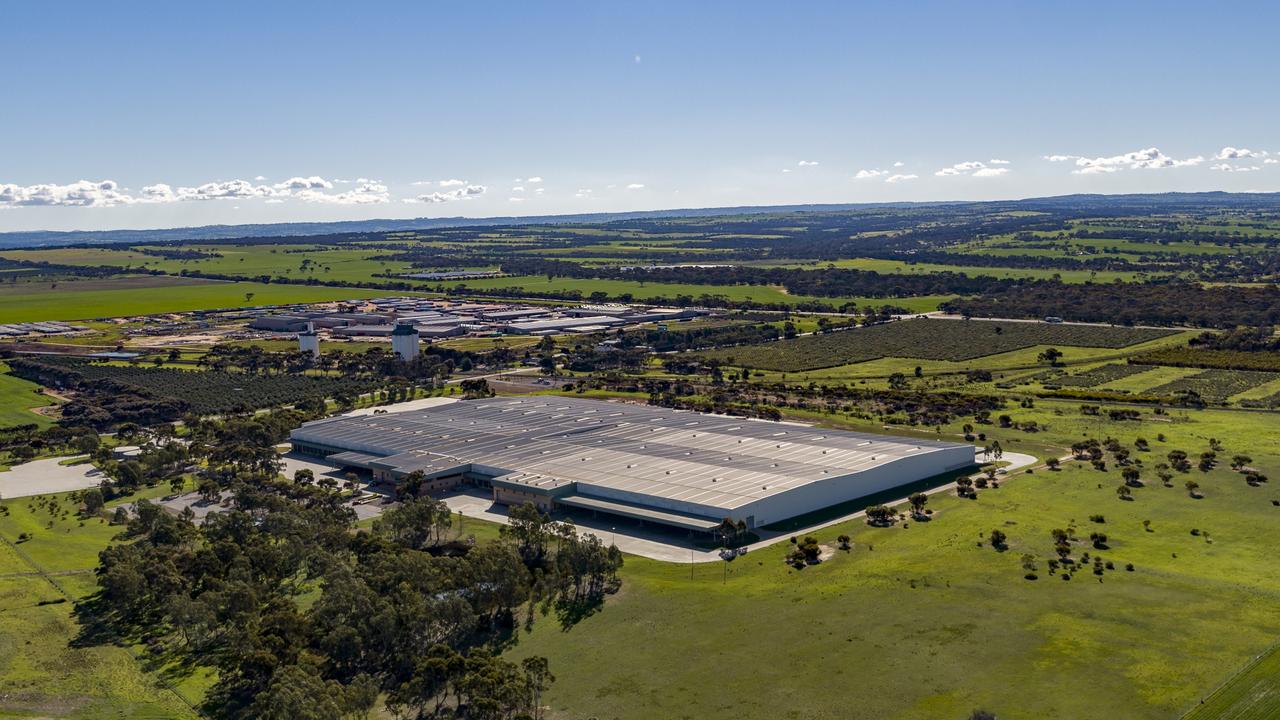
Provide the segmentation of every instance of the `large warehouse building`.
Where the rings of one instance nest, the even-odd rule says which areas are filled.
[[[294,450],[342,466],[370,470],[376,480],[392,481],[421,470],[426,491],[439,492],[467,483],[492,489],[495,502],[510,504],[531,502],[545,509],[573,508],[604,512],[694,531],[711,531],[726,517],[760,527],[974,464],[973,445],[827,430],[774,422],[741,419],[644,406],[564,397],[527,397],[461,401],[407,412],[331,418],[305,424],[290,435]]]

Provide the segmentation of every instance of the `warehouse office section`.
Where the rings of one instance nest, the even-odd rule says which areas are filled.
[[[307,423],[290,435],[295,452],[326,458],[332,464],[368,470],[377,481],[393,482],[415,472],[423,472],[425,492],[442,492],[466,483],[490,489],[495,502],[505,504],[532,503],[546,510],[573,508],[613,514],[685,530],[711,532],[726,516],[757,528],[973,465],[974,449],[972,445],[822,429],[785,423],[734,418],[645,406],[563,397],[522,397],[462,401],[398,413],[340,417]]]

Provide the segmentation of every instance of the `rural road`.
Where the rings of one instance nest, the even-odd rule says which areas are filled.
[[[12,467],[8,472],[0,472],[0,497],[11,498],[74,491],[98,486],[104,477],[98,469],[88,462],[76,465],[59,465],[60,461],[67,459],[61,457],[36,460]]]

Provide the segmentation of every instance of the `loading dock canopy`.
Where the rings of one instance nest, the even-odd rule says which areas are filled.
[[[643,506],[581,495],[569,495],[555,499],[557,504],[584,509],[598,511],[645,521],[649,521],[696,531],[709,532],[719,527],[722,521],[718,521],[665,511]]]
[[[329,455],[325,460],[343,467],[354,467],[362,469],[371,469],[370,463],[382,459],[382,456],[350,451]]]

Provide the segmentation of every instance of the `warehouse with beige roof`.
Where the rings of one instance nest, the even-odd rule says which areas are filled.
[[[726,516],[756,528],[896,488],[975,464],[973,445],[841,431],[578,398],[540,396],[459,401],[406,412],[330,418],[305,424],[290,435],[294,452],[327,459],[331,464],[369,471],[375,480],[393,482],[420,471],[425,490],[440,493],[466,484],[490,489],[495,502],[505,504],[531,502],[546,510],[571,509],[591,510],[692,531],[712,532]]]

